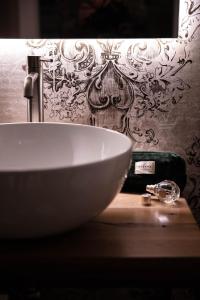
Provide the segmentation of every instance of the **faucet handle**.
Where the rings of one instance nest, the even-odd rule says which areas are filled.
[[[43,62],[53,62],[53,59],[51,58],[47,58],[44,57],[40,58],[40,61]]]
[[[27,58],[28,70],[29,74],[30,72],[34,72],[36,71],[37,73],[39,68],[40,70],[41,62],[53,62],[53,59],[49,58],[47,58],[39,56],[28,56]]]

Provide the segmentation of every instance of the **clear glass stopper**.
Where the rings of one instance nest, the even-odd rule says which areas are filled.
[[[175,202],[179,199],[180,195],[180,189],[177,184],[173,181],[169,180],[165,180],[155,185],[147,185],[145,190],[157,196],[159,200],[165,203],[170,204],[175,204]]]

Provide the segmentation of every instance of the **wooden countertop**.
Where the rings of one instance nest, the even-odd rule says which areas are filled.
[[[168,206],[154,199],[151,206],[143,206],[141,195],[119,194],[105,211],[92,221],[73,231],[60,236],[37,240],[11,241],[0,241],[0,287],[25,284],[44,285],[71,285],[78,282],[86,283],[101,282],[104,286],[113,282],[125,283],[130,282],[145,282],[149,284],[155,282],[165,283],[166,281],[177,282],[194,282],[200,278],[200,231],[185,200],[181,198],[175,207]]]

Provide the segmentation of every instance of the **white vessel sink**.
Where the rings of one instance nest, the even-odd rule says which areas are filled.
[[[83,125],[52,123],[18,123],[14,124],[0,124],[0,238],[35,238],[64,232],[79,226],[94,217],[107,207],[120,189],[129,166],[132,148],[131,140],[124,135],[107,129]]]

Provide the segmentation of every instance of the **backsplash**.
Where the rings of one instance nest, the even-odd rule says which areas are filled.
[[[23,82],[25,75],[26,55],[41,55],[53,58],[53,63],[44,63],[44,87],[45,121],[58,122],[74,122],[102,126],[116,130],[126,134],[134,140],[134,150],[150,150],[173,151],[184,157],[187,162],[188,183],[184,193],[188,200],[198,221],[200,222],[200,136],[199,132],[200,124],[200,103],[199,99],[200,87],[199,77],[200,67],[200,0],[180,0],[179,37],[175,39],[153,39],[97,40],[91,39],[83,40],[0,40],[0,122],[13,122],[26,121],[26,101],[23,97]]]

